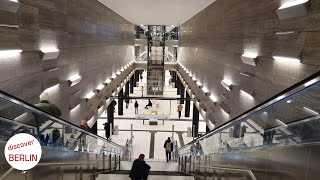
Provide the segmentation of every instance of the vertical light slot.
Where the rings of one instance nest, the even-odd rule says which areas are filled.
[[[279,56],[273,56],[273,59],[277,60],[275,61],[290,63],[299,64],[300,63],[300,59],[296,58],[287,57]]]
[[[0,55],[3,57],[13,57],[18,55],[23,51],[20,49],[15,49],[11,50],[0,50]]]
[[[281,6],[280,5],[279,9],[283,9],[288,8],[293,6],[297,6],[298,5],[303,4],[309,1],[310,0],[290,0],[292,1],[288,1]]]

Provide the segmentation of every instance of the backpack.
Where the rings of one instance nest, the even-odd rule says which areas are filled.
[[[167,152],[171,152],[172,148],[171,150],[171,141],[169,144],[167,141],[166,146],[165,148]]]

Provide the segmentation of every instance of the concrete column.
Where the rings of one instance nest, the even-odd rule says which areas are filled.
[[[178,77],[176,83],[177,91],[177,95],[180,95],[181,93],[181,83],[179,78]]]
[[[134,92],[134,83],[135,85],[134,79],[134,75],[132,75],[130,79],[130,93],[133,94]]]
[[[121,89],[121,90],[118,94],[118,115],[123,115],[123,89]]]
[[[112,102],[110,104],[107,108],[107,117],[108,123],[112,124],[112,127],[114,124],[114,111],[115,105],[114,107],[114,102],[113,101],[115,100],[112,100]],[[111,128],[113,129],[113,127]]]
[[[177,74],[176,70],[173,75],[175,84],[175,88],[177,88],[177,80],[179,79],[177,75]]]
[[[137,87],[137,82],[139,82],[139,71],[137,70],[135,70],[134,77],[134,86]]]
[[[130,95],[129,90],[129,83],[128,81],[125,85],[125,93],[126,97],[129,97],[129,93]]]
[[[185,92],[185,88],[181,80],[180,83],[180,98],[184,98],[180,100],[180,104],[184,104]]]
[[[185,117],[190,117],[190,100],[191,98],[189,94],[188,93],[187,91],[186,93],[186,97],[185,112]]]
[[[198,136],[199,122],[199,112],[195,104],[193,106],[193,116],[192,123],[192,127],[196,127],[193,129],[192,130],[192,134],[196,137]],[[195,132],[194,134],[193,132],[194,130]]]

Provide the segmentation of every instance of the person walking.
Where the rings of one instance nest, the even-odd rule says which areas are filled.
[[[152,103],[150,99],[148,99],[148,103],[145,107],[145,109],[148,109],[148,107],[152,107]]]
[[[183,108],[182,104],[179,103],[177,107],[177,109],[179,120],[181,117],[181,113]]]
[[[139,105],[136,99],[134,106],[135,108],[135,114],[138,114],[138,109]]]
[[[144,86],[141,86],[140,90],[142,95],[143,98],[144,90]]]
[[[138,159],[134,160],[131,170],[129,174],[129,177],[133,180],[147,180],[149,173],[149,172],[151,168],[144,160],[145,156],[144,154],[140,154]]]
[[[36,107],[50,114],[51,115],[58,117],[60,117],[62,114],[61,110],[55,105],[49,102],[49,94],[46,92],[45,92],[40,95],[40,102],[37,104],[35,104]]]
[[[173,142],[172,144],[171,140],[169,136],[168,139],[165,141],[164,146],[166,152],[166,156],[167,162],[171,161],[171,153],[173,150]]]

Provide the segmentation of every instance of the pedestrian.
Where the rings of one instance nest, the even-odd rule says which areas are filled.
[[[145,107],[145,109],[148,109],[148,107],[152,107],[152,103],[150,99],[148,99],[148,103]]]
[[[243,125],[241,128],[241,132],[240,136],[241,138],[241,142],[243,142],[244,136],[246,132],[247,126]]]
[[[139,105],[136,99],[134,106],[135,108],[135,114],[138,114],[138,109]]]
[[[170,139],[170,137],[167,137],[169,138],[165,141],[164,146],[166,152],[166,156],[167,162],[171,161],[171,153],[173,150],[173,144]]]
[[[66,147],[70,150],[74,150],[75,149],[77,145],[77,141],[74,137],[74,134],[71,134],[70,138],[68,139],[66,143]]]
[[[142,85],[140,90],[143,98],[144,90],[144,86],[143,87]]]
[[[145,156],[144,154],[140,154],[138,159],[134,160],[129,176],[132,180],[147,180],[149,173],[149,172],[151,168],[144,160]]]
[[[88,135],[84,132],[82,132],[80,136],[80,144],[79,149],[82,149],[83,151],[87,151],[87,144],[90,144],[87,142],[86,135]],[[92,132],[90,127],[87,125],[87,121],[85,120],[81,120],[80,124],[80,128],[88,132]]]
[[[179,120],[181,117],[181,113],[183,108],[182,104],[179,103],[177,107],[177,109]]]
[[[55,105],[49,102],[49,94],[46,92],[45,92],[40,95],[40,102],[37,104],[35,104],[36,107],[50,114],[51,115],[58,117],[60,117],[62,114],[61,110]]]
[[[87,124],[87,120],[81,120],[80,124],[80,128],[91,133],[92,132],[91,129]]]

